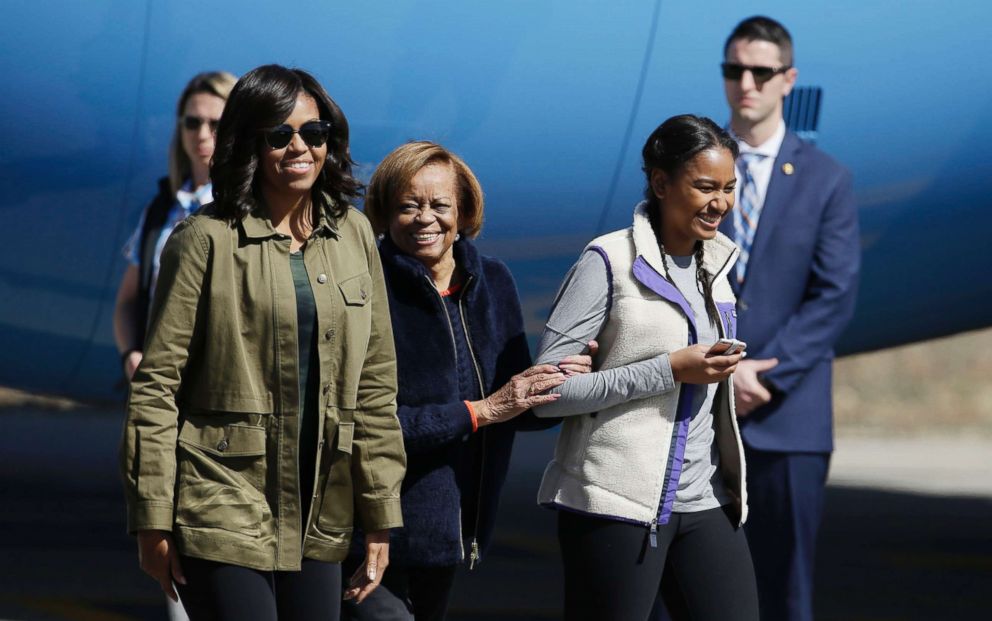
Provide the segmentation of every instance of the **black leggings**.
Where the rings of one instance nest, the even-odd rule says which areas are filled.
[[[239,566],[183,556],[180,560],[187,585],[176,585],[186,611],[191,621],[287,621],[318,619],[325,621],[338,621],[340,617],[341,597],[341,565],[303,558],[301,571],[262,571]]]
[[[694,621],[758,621],[757,591],[751,558],[743,530],[736,527],[725,509],[716,508],[707,511],[673,514],[669,523],[658,527],[656,547],[651,547],[648,527],[560,510],[558,520],[558,531],[564,567],[565,591],[564,616],[565,621],[593,620],[642,621],[647,619],[658,594],[667,560],[689,616]]]

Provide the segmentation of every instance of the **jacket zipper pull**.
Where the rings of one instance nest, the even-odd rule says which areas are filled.
[[[469,569],[470,571],[474,569],[474,565],[480,557],[478,544],[477,540],[474,536],[471,544],[470,561]]]
[[[651,548],[657,548],[657,519],[653,519],[650,525],[649,538]]]

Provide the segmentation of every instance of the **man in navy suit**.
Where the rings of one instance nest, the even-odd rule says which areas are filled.
[[[722,68],[725,90],[731,113],[730,127],[740,143],[737,208],[720,226],[742,249],[741,258],[730,277],[738,296],[737,336],[748,343],[748,358],[741,362],[734,376],[736,401],[745,445],[750,513],[746,529],[756,570],[762,619],[812,620],[814,548],[821,515],[832,440],[831,375],[834,343],[853,314],[860,257],[857,213],[849,172],[826,154],[785,129],[782,103],[796,82],[791,36],[781,24],[763,16],[743,20],[726,40]]]

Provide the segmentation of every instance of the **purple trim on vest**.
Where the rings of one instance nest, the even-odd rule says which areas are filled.
[[[737,315],[735,303],[729,302],[717,302],[716,306],[723,325],[723,333],[726,338],[736,338],[736,333]]]
[[[675,429],[673,436],[672,445],[669,452],[668,477],[658,516],[658,524],[662,525],[667,524],[670,518],[677,493],[678,485],[683,464],[694,394],[694,386],[690,384],[682,384],[677,407]]]
[[[642,256],[638,256],[633,263],[632,270],[635,279],[668,301],[678,305],[681,309],[689,322],[692,334],[696,334],[696,326],[693,312],[687,301],[675,285],[658,273]],[[695,342],[694,335],[691,340]]]
[[[606,252],[602,247],[596,246],[590,246],[587,250],[595,251],[603,258],[607,272],[608,284],[608,289],[607,314],[611,311],[613,299],[613,278],[612,267],[608,256]]]
[[[692,405],[693,387],[683,383],[681,387],[666,471],[668,475],[664,485],[657,520],[659,524],[667,524],[670,518],[683,465]],[[651,267],[642,256],[637,256],[632,267],[633,275],[639,282],[666,300],[679,306],[689,324],[689,346],[697,342],[697,329],[692,309],[677,287]]]

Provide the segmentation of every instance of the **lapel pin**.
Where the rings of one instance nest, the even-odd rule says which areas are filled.
[[[791,175],[794,173],[795,169],[792,163],[787,162],[782,165],[782,172],[786,175]]]

